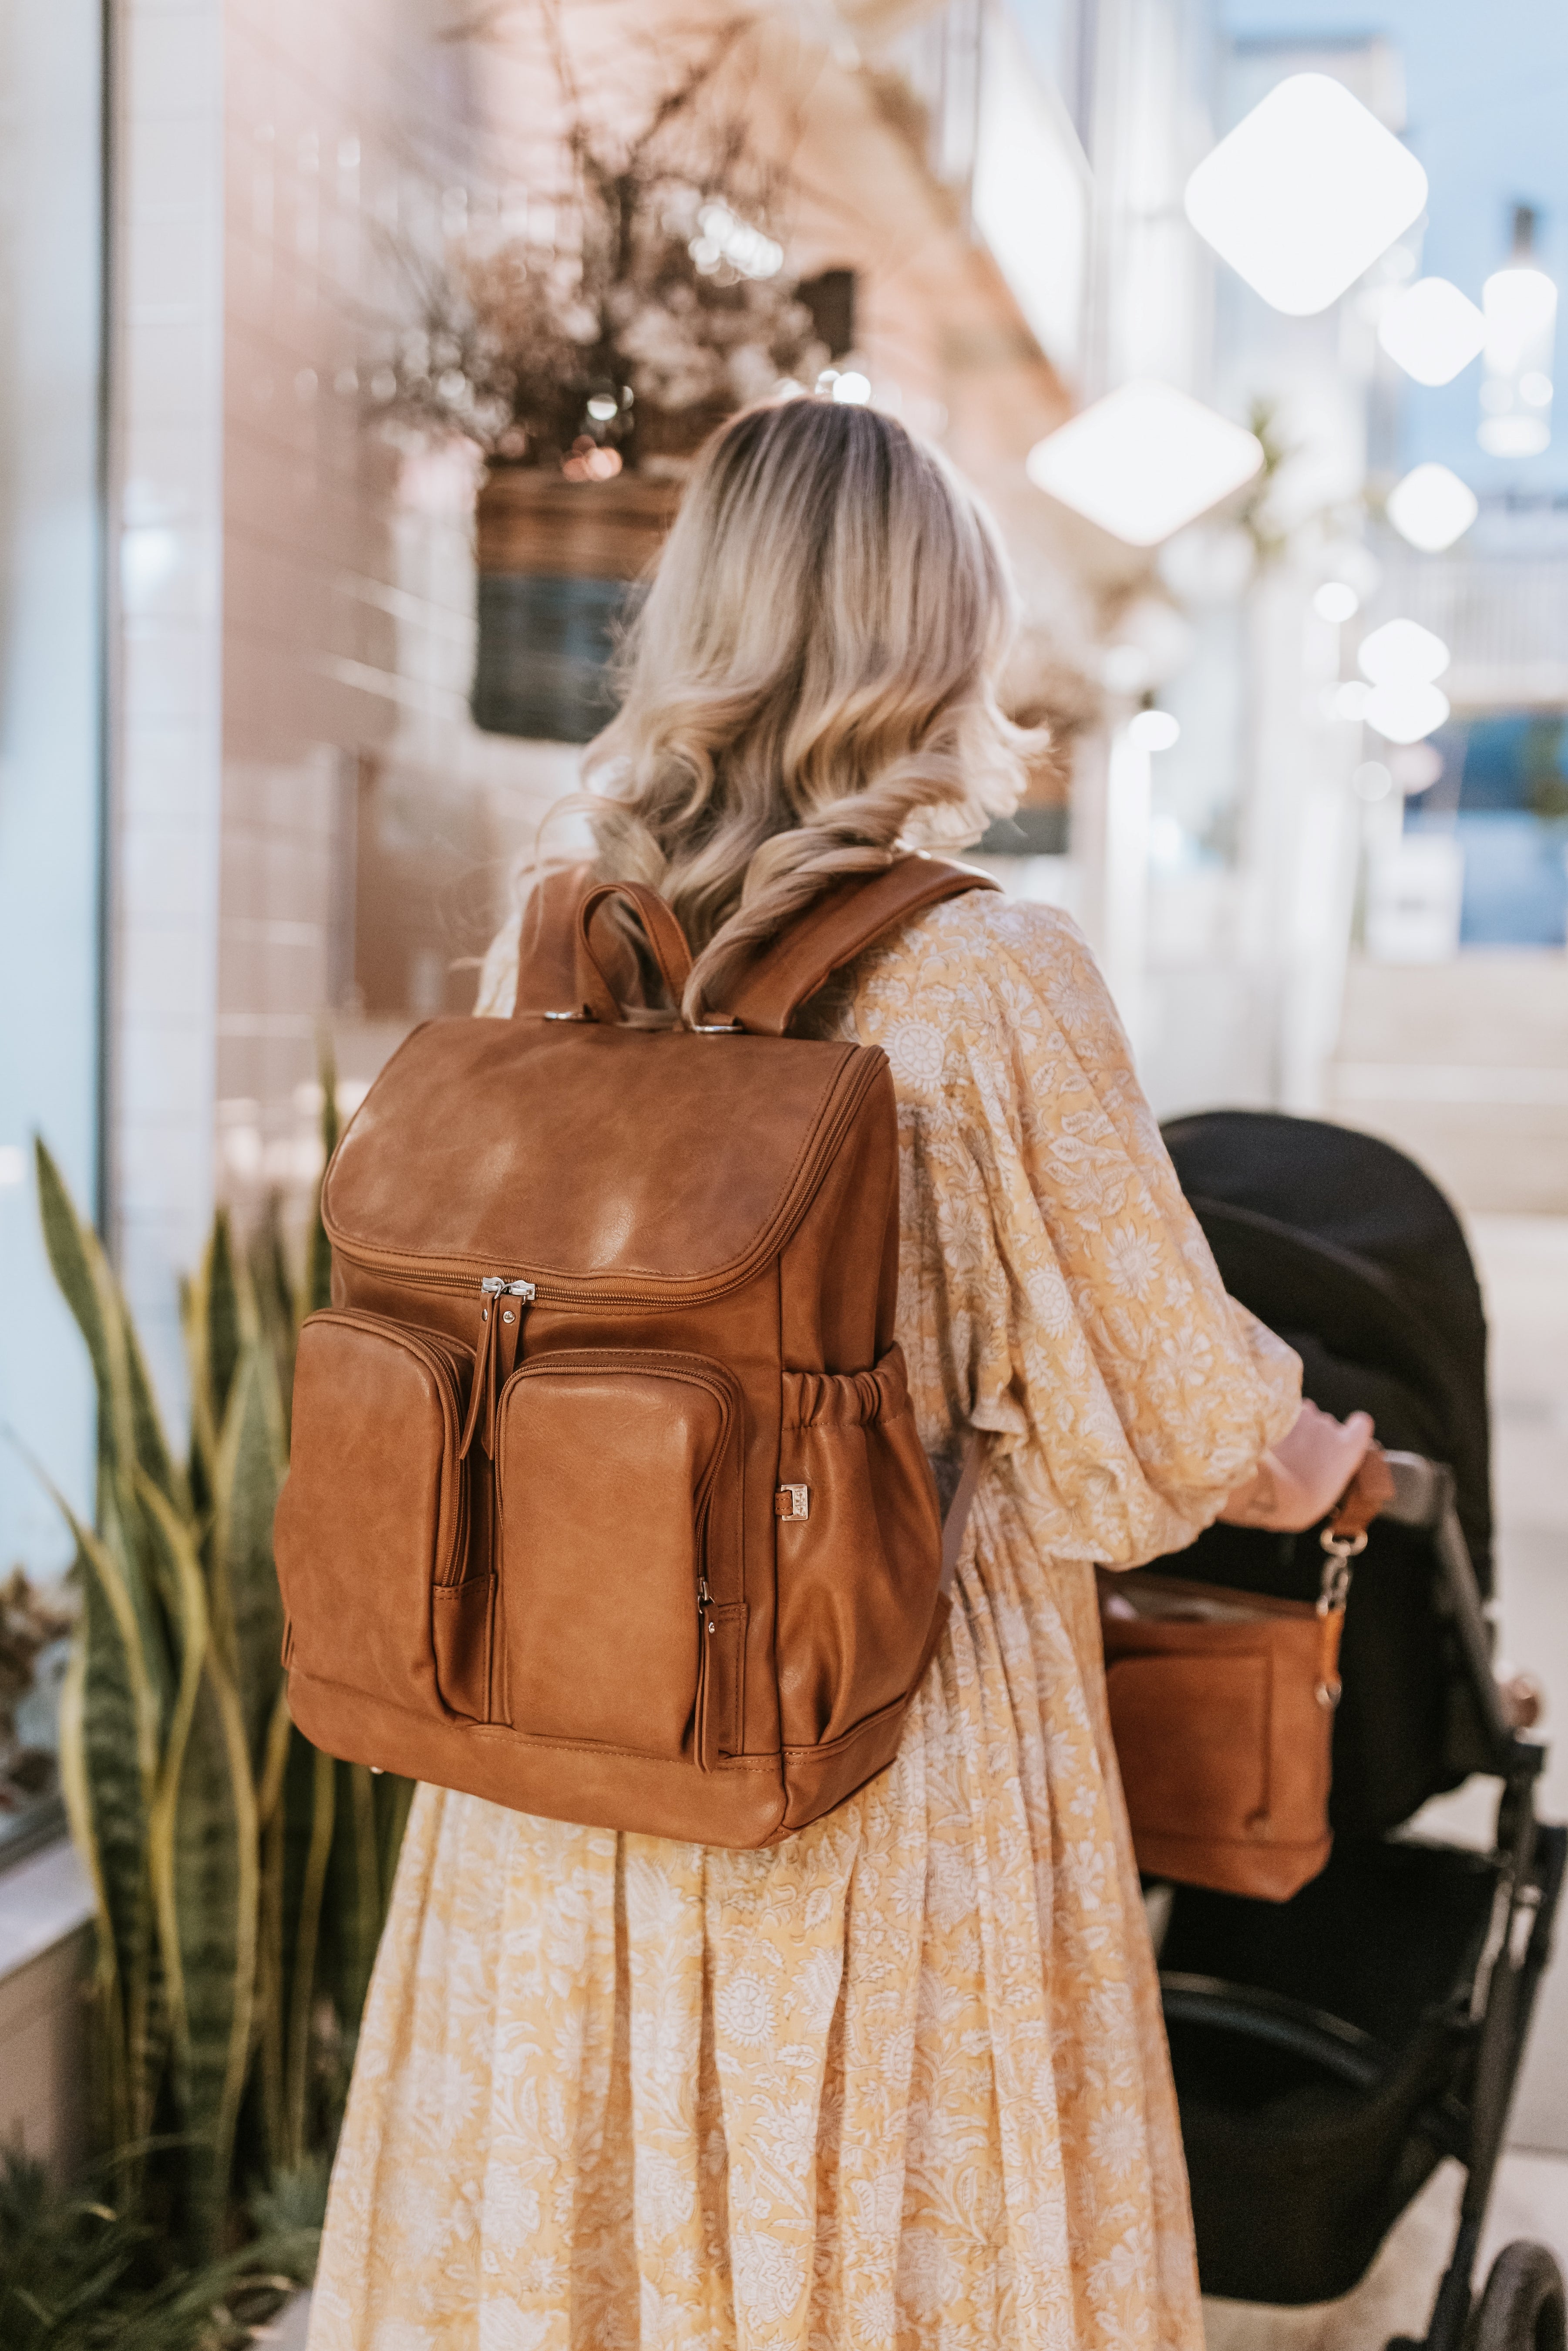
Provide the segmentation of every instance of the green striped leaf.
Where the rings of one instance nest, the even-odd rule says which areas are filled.
[[[336,1795],[336,1765],[296,1732],[285,1777],[283,1881],[284,2119],[285,2161],[291,2166],[300,2161],[313,2142],[309,2091],[323,1900],[332,1847]]]
[[[99,1910],[98,1987],[105,2008],[105,2039],[116,2072],[110,2083],[110,2126],[117,2145],[131,2145],[151,2134],[167,2042],[166,2015],[147,1855],[159,1761],[158,1710],[141,1646],[137,1619],[121,1562],[109,1545],[74,1519],[61,1503],[75,1539],[83,1598],[62,1730],[62,1776],[74,1834],[95,1887]]]
[[[274,1368],[260,1345],[248,1344],[231,1381],[228,1404],[215,1463],[216,1516],[212,1548],[211,1585],[214,1625],[219,1648],[239,1694],[253,1770],[259,1773],[282,1673],[283,1611],[272,1548],[273,1518],[286,1465]]]
[[[367,1993],[384,1912],[382,1892],[382,1866],[373,1792],[375,1782],[367,1766],[339,1762],[336,1820],[328,1897],[331,1983],[338,2012],[346,2028],[357,2028]]]
[[[183,1598],[180,1695],[159,1789],[153,1855],[157,1883],[166,1890],[158,1905],[173,2032],[174,2085],[182,2123],[197,2147],[187,2172],[187,2216],[193,2251],[206,2260],[221,2248],[226,2221],[235,2128],[248,2066],[255,1994],[259,1865],[256,1794],[244,1718],[235,1686],[210,1634],[201,1565],[189,1532],[149,1482],[141,1496]]]

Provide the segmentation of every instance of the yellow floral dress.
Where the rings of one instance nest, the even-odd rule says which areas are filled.
[[[896,1764],[838,1811],[771,1850],[744,1854],[556,1823],[428,1787],[415,1800],[362,2032],[313,2301],[309,2351],[1202,2351],[1182,2154],[1146,1928],[1108,1732],[1092,1563],[1133,1564],[1187,1543],[1295,1415],[1297,1359],[1228,1298],[1169,1165],[1103,986],[1080,935],[1061,913],[981,893],[936,906],[861,960],[845,1018],[889,1054],[900,1103],[903,1231],[898,1323],[927,1452],[949,1472],[968,1420],[992,1435],[946,1637],[913,1708]],[[513,979],[498,947],[481,1001],[506,1010]]]

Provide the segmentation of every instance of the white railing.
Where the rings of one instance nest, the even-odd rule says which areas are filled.
[[[1568,705],[1568,559],[1489,557],[1409,558],[1396,550],[1382,551],[1385,569],[1377,601],[1378,616],[1404,614],[1433,631],[1449,648],[1451,664],[1442,685],[1458,708],[1476,709]]]

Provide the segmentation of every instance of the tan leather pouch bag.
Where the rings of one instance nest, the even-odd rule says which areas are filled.
[[[1225,1892],[1282,1902],[1324,1867],[1333,1844],[1327,1813],[1343,1592],[1343,1562],[1332,1557],[1319,1604],[1274,1599],[1142,1571],[1100,1574],[1100,1595],[1111,1724],[1140,1869],[1146,1874]]]

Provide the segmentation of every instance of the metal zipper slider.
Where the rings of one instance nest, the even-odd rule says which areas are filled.
[[[499,1389],[510,1374],[516,1360],[522,1309],[536,1298],[536,1286],[526,1280],[492,1276],[480,1279],[482,1334],[476,1353],[470,1402],[459,1446],[459,1459],[465,1458],[476,1437],[486,1455],[494,1459],[496,1435],[496,1408]],[[517,1298],[519,1309],[495,1311],[503,1297]]]
[[[492,1301],[503,1296],[515,1296],[526,1303],[533,1301],[537,1293],[535,1285],[525,1280],[509,1280],[504,1277],[492,1276],[482,1278],[479,1286],[483,1294]]]

